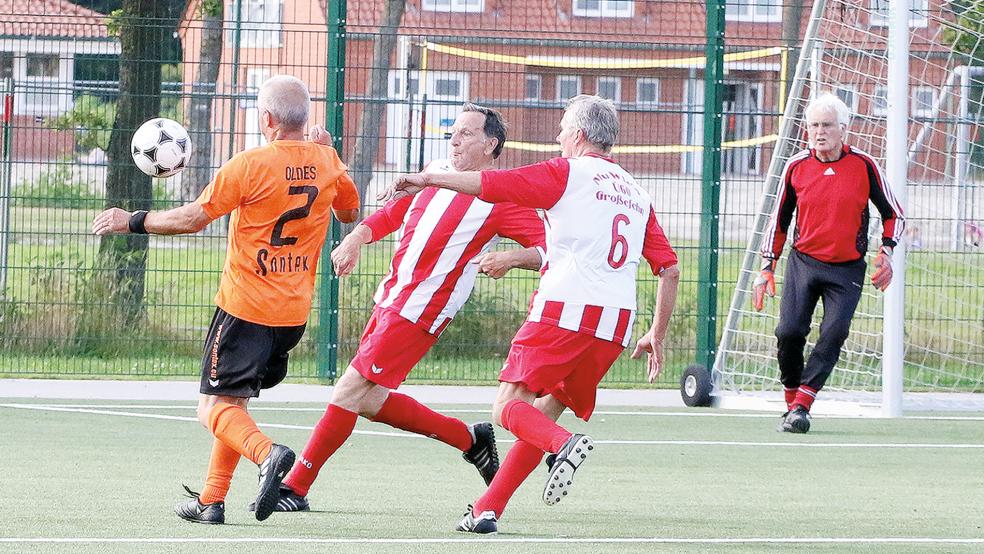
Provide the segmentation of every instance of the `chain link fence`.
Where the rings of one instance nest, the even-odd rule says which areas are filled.
[[[363,194],[363,216],[379,208],[374,194],[398,175],[448,155],[447,132],[464,101],[500,109],[509,125],[506,147],[496,166],[513,167],[558,155],[555,139],[566,99],[582,92],[612,98],[620,110],[622,131],[613,155],[652,194],[657,215],[680,258],[683,282],[666,344],[667,366],[658,384],[674,387],[687,364],[713,356],[714,341],[699,345],[697,328],[719,328],[761,200],[763,181],[810,2],[727,2],[723,32],[707,30],[706,2],[567,0],[557,2],[480,0],[349,1],[245,0],[88,2],[102,12],[63,0],[1,2],[0,75],[3,79],[2,222],[2,279],[0,283],[0,375],[169,378],[196,376],[225,251],[225,220],[194,236],[98,239],[88,231],[92,217],[105,206],[164,209],[193,200],[223,162],[240,150],[260,145],[256,94],[259,84],[274,74],[292,74],[309,84],[313,101],[312,122],[326,122]],[[535,272],[515,270],[499,281],[481,277],[469,302],[410,378],[416,382],[493,383],[539,278]],[[335,281],[325,264],[305,339],[292,356],[291,379],[328,379],[351,358],[372,305],[371,294],[389,266],[393,237],[366,247],[355,274]],[[142,120],[160,114],[187,126],[197,153],[188,169],[173,178],[152,181],[136,172],[123,145]],[[721,99],[721,109],[709,111],[722,126],[705,125],[705,51],[709,42],[723,45],[720,78],[709,80]],[[624,355],[605,378],[608,386],[635,386],[645,382],[643,364]],[[652,318],[657,280],[643,271],[638,293],[641,308],[633,334],[639,338]],[[705,172],[704,145],[720,158],[720,180]],[[709,304],[698,303],[699,289],[709,295]],[[719,206],[705,202],[713,189]],[[706,234],[717,227],[717,246]]]

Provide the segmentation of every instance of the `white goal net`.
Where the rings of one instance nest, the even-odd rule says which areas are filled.
[[[984,339],[984,119],[981,114],[984,91],[984,1],[912,0],[910,19],[910,63],[906,224],[907,261],[904,309],[904,406],[907,411],[934,409],[984,409]],[[874,0],[823,0],[815,2],[774,155],[764,187],[763,200],[728,314],[713,372],[716,396],[733,405],[761,404],[762,398],[781,406],[781,386],[775,357],[779,299],[769,302],[762,314],[751,310],[751,285],[760,268],[760,239],[774,202],[779,173],[787,157],[804,147],[803,111],[811,96],[825,89],[836,93],[855,111],[846,142],[875,156],[884,167],[886,136],[889,2]],[[842,399],[857,407],[881,402],[883,335],[883,295],[867,283],[839,362],[816,406]],[[881,221],[872,207],[872,245],[880,244]],[[806,355],[815,341],[823,306],[818,306]],[[776,275],[781,280],[790,246],[788,241]]]

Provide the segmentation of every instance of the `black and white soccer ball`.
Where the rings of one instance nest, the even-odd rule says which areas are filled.
[[[134,133],[131,143],[131,153],[135,163],[141,171],[153,177],[163,178],[175,175],[186,167],[192,153],[192,144],[188,133],[184,127],[176,121],[165,118],[154,118],[142,124]]]

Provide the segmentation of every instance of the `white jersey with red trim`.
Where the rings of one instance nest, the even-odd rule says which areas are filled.
[[[546,210],[547,236],[547,265],[527,319],[591,334],[599,338],[625,345],[629,344],[636,307],[636,279],[640,257],[646,258],[655,274],[677,263],[676,257],[656,219],[650,196],[631,175],[612,160],[604,157],[589,155],[570,159],[558,158],[512,170],[483,172],[481,199],[495,202],[506,201]]]
[[[440,334],[461,308],[472,292],[478,271],[477,259],[492,249],[501,237],[511,238],[525,247],[537,247],[543,256],[544,225],[534,209],[510,204],[493,204],[479,200],[475,197],[441,189],[429,188],[415,196],[389,202],[363,222],[372,232],[373,242],[399,229],[399,241],[387,274],[381,282],[374,296],[377,307],[397,311],[402,317],[423,327],[431,334]],[[454,170],[449,159],[430,163],[426,170],[445,172]]]

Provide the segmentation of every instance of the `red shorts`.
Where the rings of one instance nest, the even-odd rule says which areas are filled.
[[[433,335],[391,310],[375,308],[365,328],[356,354],[350,364],[365,378],[374,383],[390,389],[396,389],[406,378],[410,372],[436,342],[437,336]]]
[[[521,383],[539,396],[552,395],[569,408],[579,417],[587,421],[594,410],[598,384],[624,349],[621,344],[603,340],[588,334],[580,333],[537,322],[525,322],[514,338],[507,359],[499,377],[502,382]]]

